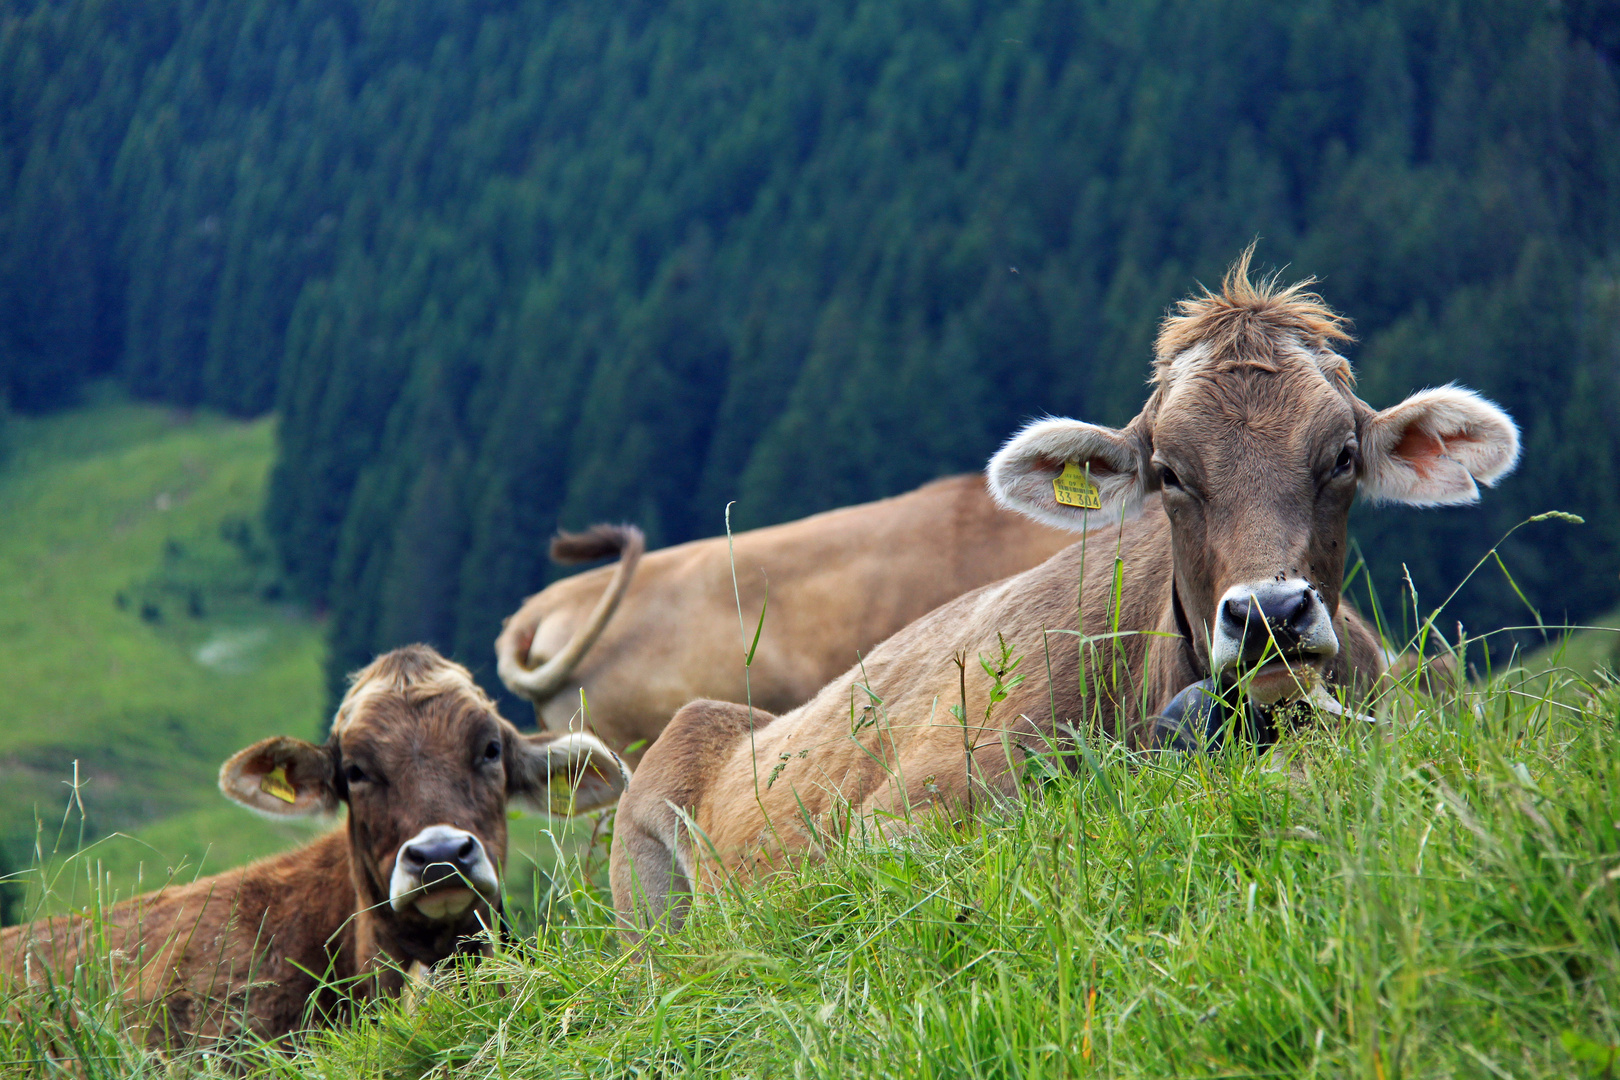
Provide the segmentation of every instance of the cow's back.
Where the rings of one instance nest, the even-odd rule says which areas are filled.
[[[594,730],[618,749],[655,738],[680,706],[697,698],[747,702],[772,713],[798,706],[877,644],[911,622],[964,592],[1034,566],[1072,542],[1074,537],[995,507],[980,475],[947,477],[900,496],[779,525],[674,546],[644,555],[617,614],[576,668],[567,687],[539,709],[547,727],[566,728],[579,708],[579,689],[584,689]],[[574,614],[567,618],[546,618],[536,650],[557,650],[606,588],[613,567],[603,567],[552,585],[543,596]],[[762,608],[768,604],[763,631],[745,682],[743,633],[751,640]]]
[[[893,499],[827,513],[753,534],[746,549],[738,551],[739,584],[746,570],[754,567],[755,587],[744,599],[744,620],[756,614],[765,597],[764,581],[779,578],[785,584],[771,590],[771,604],[753,674],[767,681],[776,697],[758,702],[769,710],[783,711],[803,703],[880,643],[911,623],[965,593],[1034,567],[1075,541],[1074,534],[1052,529],[995,507],[980,475],[948,477]]]
[[[246,1032],[270,1038],[298,1026],[317,983],[310,973],[322,974],[327,966],[326,940],[353,909],[352,892],[345,908],[342,888],[318,884],[341,859],[346,868],[347,837],[340,830],[303,848],[182,885],[169,887],[115,904],[96,916],[57,916],[7,928],[0,936],[0,977],[9,993],[77,979],[123,999],[124,1023],[143,1030],[152,1046],[218,1041]]]

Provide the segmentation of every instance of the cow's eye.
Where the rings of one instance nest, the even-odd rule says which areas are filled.
[[[500,740],[492,740],[485,749],[483,759],[485,763],[492,763],[500,759],[502,751]]]
[[[1331,477],[1336,478],[1345,475],[1350,472],[1354,464],[1354,455],[1351,447],[1347,446],[1342,449],[1335,462]]]
[[[1159,472],[1159,478],[1162,487],[1166,489],[1180,489],[1182,486],[1178,476],[1172,469],[1166,466],[1161,466]]]
[[[345,769],[344,774],[346,782],[351,785],[366,782],[370,779],[362,768],[354,764],[348,764]]]

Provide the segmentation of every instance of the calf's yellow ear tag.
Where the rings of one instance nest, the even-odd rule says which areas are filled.
[[[296,802],[296,791],[286,778],[286,767],[279,765],[262,778],[260,786],[262,791],[289,804]]]
[[[1053,480],[1054,495],[1057,502],[1062,505],[1094,510],[1101,509],[1100,493],[1085,471],[1074,461],[1067,461],[1058,477]]]

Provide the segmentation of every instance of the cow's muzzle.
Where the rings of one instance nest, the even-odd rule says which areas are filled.
[[[1339,645],[1329,610],[1316,589],[1306,580],[1296,578],[1242,584],[1228,589],[1219,600],[1211,638],[1211,670],[1217,683],[1228,687],[1244,679],[1250,697],[1263,704],[1308,693],[1323,668],[1338,653]]]
[[[390,882],[390,905],[397,912],[412,906],[421,914],[432,919],[450,919],[460,916],[480,896],[493,904],[499,893],[498,875],[481,841],[471,832],[445,825],[434,825],[424,829],[399,848]]]

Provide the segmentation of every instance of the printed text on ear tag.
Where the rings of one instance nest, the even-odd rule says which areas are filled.
[[[285,766],[278,766],[263,777],[260,787],[262,791],[274,797],[290,804],[296,802],[296,792],[286,779],[286,771]]]
[[[1067,461],[1058,477],[1053,480],[1054,495],[1057,502],[1062,505],[1094,510],[1100,509],[1101,505],[1099,492],[1087,475],[1075,461]]]

